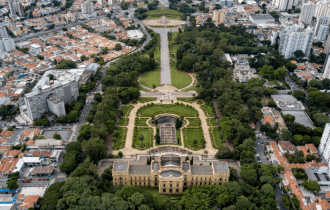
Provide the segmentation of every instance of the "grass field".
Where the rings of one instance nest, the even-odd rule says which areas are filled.
[[[124,148],[125,144],[125,140],[127,129],[128,128],[122,128],[120,127],[115,129],[120,132],[119,133],[119,134],[114,143],[112,149],[114,150],[118,150]]]
[[[142,128],[138,129],[136,128],[137,131],[135,131],[137,134],[135,138],[134,136],[134,144],[133,146],[137,147],[139,149],[146,149],[153,146],[152,145],[151,130],[150,130],[146,128]],[[143,141],[140,141],[139,138],[140,135],[143,135],[144,137]]]
[[[191,84],[192,80],[191,76],[187,73],[180,71],[179,71],[174,68],[175,64],[174,63],[173,65],[171,61],[171,80],[173,86],[179,89],[186,87]]]
[[[184,129],[183,132],[185,146],[188,147],[193,150],[197,150],[205,148],[205,140],[204,140],[202,128],[201,127],[198,129],[191,129],[193,128],[188,129]],[[197,141],[195,145],[195,140]]]
[[[212,106],[207,104],[205,104],[201,106],[201,107],[208,116],[213,116],[215,114],[213,110],[213,103]]]
[[[135,120],[135,125],[140,126],[147,126],[146,120],[147,122],[148,118],[139,118],[141,119],[137,118]]]
[[[169,9],[168,7],[156,7],[158,8],[154,10],[150,10],[145,13],[146,15],[147,13],[147,19],[160,19],[164,13],[167,19],[181,19],[182,13],[176,10]]]
[[[194,108],[186,106],[187,105],[164,105],[154,104],[156,105],[142,107],[138,110],[138,114],[141,114],[141,116],[145,116],[148,117],[154,115],[165,113],[169,113],[192,117],[196,117],[198,116],[198,112]]]
[[[140,78],[140,82],[145,86],[149,88],[153,88],[153,84],[155,84],[156,87],[160,85],[160,68],[156,69],[155,70],[143,73]]]
[[[127,126],[128,124],[128,120],[129,122],[128,118],[123,117],[119,119],[118,125],[121,126]]]
[[[184,90],[184,92],[193,91],[197,91],[197,87],[195,85],[189,88]]]
[[[186,119],[190,122],[189,123],[188,127],[193,126],[200,126],[201,124],[201,122],[199,118],[188,118]]]
[[[215,148],[219,148],[223,143],[223,139],[221,131],[217,128],[213,128],[213,132],[215,140],[216,146]]]
[[[218,124],[216,120],[217,119],[212,118],[211,119],[207,119],[207,124],[210,126],[217,126]]]
[[[125,116],[128,114],[129,114],[130,109],[134,107],[132,105],[128,105],[126,106],[122,106],[121,110],[124,117]]]

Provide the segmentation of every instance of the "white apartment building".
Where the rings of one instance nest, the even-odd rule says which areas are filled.
[[[53,94],[52,94],[47,98],[47,102],[50,113],[51,112],[57,116],[59,117],[61,116],[65,116],[66,114],[64,101],[62,100],[57,96]]]
[[[329,27],[330,19],[329,17],[320,17],[317,19],[317,23],[315,27],[315,36],[317,37],[318,41],[325,41],[327,37],[329,31]]]
[[[309,3],[305,3],[302,5],[301,14],[300,12],[299,22],[303,23],[307,25],[311,24],[313,18],[314,12],[315,14],[316,8],[317,7],[314,3],[310,2]]]
[[[8,3],[10,11],[10,13],[12,16],[16,15],[16,5],[15,7],[14,2],[9,0]]]
[[[7,30],[5,26],[0,26],[0,39],[7,38],[9,37]]]
[[[330,2],[329,2],[325,0],[321,1],[318,1],[316,4],[317,7],[316,8],[314,16],[317,18],[322,17],[330,17]]]
[[[330,36],[328,33],[327,39],[325,43],[323,52],[327,54],[329,52],[330,48]]]
[[[103,0],[98,0],[98,4],[100,4],[103,8],[104,5]]]
[[[275,18],[269,14],[250,14],[249,19],[250,19],[252,23],[256,24],[273,23],[275,22]]]
[[[61,99],[65,103],[67,103],[77,99],[79,95],[77,83],[76,81],[72,79],[66,80],[61,82],[57,80],[53,81],[49,81],[49,77],[46,76],[41,78],[36,86],[32,91],[32,92],[25,95],[24,99],[27,110],[28,117],[32,120],[40,118],[43,114],[49,111],[49,107],[47,101],[47,100],[51,94],[55,95]]]
[[[294,25],[288,26],[288,27],[281,31],[278,35],[280,37],[280,41],[279,52],[281,54],[286,58],[294,57],[294,53],[298,50],[300,50],[307,56],[309,55],[314,36],[314,32],[312,28],[308,26],[305,30],[300,26],[296,24]]]
[[[288,11],[286,10],[292,9],[293,1],[294,0],[273,0],[272,2],[273,6],[277,7],[281,12]]]
[[[42,51],[42,47],[40,45],[36,44],[31,44],[30,47],[30,53],[34,55],[37,55],[41,53]]]
[[[327,123],[324,129],[320,143],[319,148],[318,146],[318,151],[322,158],[328,162],[330,157],[330,123]]]
[[[323,79],[327,78],[330,79],[330,61],[329,56],[330,54],[328,53],[327,57],[324,64],[323,75]],[[328,38],[327,43],[328,41],[330,36],[328,36]]]
[[[14,49],[15,49],[15,44],[13,39],[9,38],[5,38],[1,40],[0,41],[0,52],[9,52]]]
[[[116,1],[114,0],[108,0],[108,3],[110,6],[115,4]]]
[[[94,11],[94,6],[92,2],[87,1],[81,4],[81,9],[82,13],[87,14],[93,13]]]

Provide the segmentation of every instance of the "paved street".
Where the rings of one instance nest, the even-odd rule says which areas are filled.
[[[153,28],[153,29],[155,32],[160,34],[161,50],[160,48],[161,54],[161,68],[160,66],[161,72],[161,84],[167,84],[171,85],[171,78],[170,63],[169,56],[168,37],[168,32],[172,29],[164,28]]]
[[[292,90],[292,91],[297,90],[299,90],[299,88],[296,84],[291,78],[289,75],[286,76],[287,82],[290,86]]]

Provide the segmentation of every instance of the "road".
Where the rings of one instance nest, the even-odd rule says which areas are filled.
[[[293,91],[295,90],[299,90],[299,88],[294,81],[293,81],[289,75],[287,75],[286,78],[287,82],[290,86]]]
[[[263,164],[270,165],[271,165],[267,159],[265,154],[263,148],[266,143],[273,140],[271,139],[257,139],[256,141],[257,145],[256,146],[257,152],[260,156],[260,158]],[[276,201],[278,204],[280,210],[287,210],[283,207],[281,197],[282,199],[282,193],[281,189],[277,186],[274,192],[275,194]]]
[[[29,35],[18,38],[14,38],[14,41],[17,42],[23,41],[34,37],[38,37],[43,35],[55,32],[59,30],[62,30],[63,27],[68,28],[68,27],[72,27],[78,25],[91,21],[98,19],[100,19],[105,17],[107,16],[98,16],[96,17],[90,18],[86,20],[82,21],[80,21],[66,25],[65,26],[57,27],[53,29],[45,31],[43,31]]]
[[[171,85],[171,77],[170,64],[169,55],[168,36],[168,32],[172,30],[173,29],[167,28],[154,28],[153,31],[159,34],[160,34],[161,50],[161,56],[160,54],[161,60],[161,68],[160,66],[161,72],[161,84],[166,84]]]

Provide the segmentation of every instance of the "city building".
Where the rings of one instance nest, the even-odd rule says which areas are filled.
[[[115,0],[108,0],[108,4],[111,6],[115,4]]]
[[[51,95],[54,95],[60,99],[64,104],[72,101],[77,99],[79,95],[77,81],[71,78],[64,81],[54,80],[50,81],[46,72],[36,85],[36,87],[32,89],[32,92],[26,94],[24,98],[25,106],[20,107],[22,113],[26,108],[26,114],[30,120],[38,119],[46,112],[50,111],[59,116],[63,116],[63,113],[65,113],[65,108],[63,111],[63,105],[55,99],[55,103]]]
[[[214,10],[213,13],[213,21],[215,22],[219,22],[223,23],[224,21],[225,14],[224,13],[222,10]]]
[[[14,1],[14,6],[15,4],[17,14],[21,17],[24,17],[24,9],[22,5],[22,2],[20,1],[16,1],[15,3]]]
[[[323,79],[328,78],[329,80],[330,76],[330,61],[329,57],[330,53],[329,54],[328,52],[327,57],[324,64],[323,75]],[[329,39],[330,36],[328,36],[328,38]],[[328,41],[327,39],[327,43]]]
[[[1,40],[0,41],[0,51],[3,52],[9,52],[14,49],[15,49],[15,44],[13,39],[9,38],[5,38]]]
[[[5,26],[0,26],[0,39],[6,38],[10,38],[9,37],[7,30]]]
[[[323,52],[327,54],[328,54],[328,53],[330,49],[330,37],[328,34],[327,39],[324,46]]]
[[[290,9],[292,9],[293,1],[294,0],[273,0],[272,2],[273,6],[274,6],[280,10],[281,12],[286,11]]]
[[[220,0],[220,6],[223,7],[232,7],[233,3],[233,0]]]
[[[329,32],[329,28],[330,18],[328,17],[319,17],[317,20],[317,22],[315,28],[315,36],[317,37],[318,41],[325,41]]]
[[[104,5],[103,0],[99,0],[97,1],[100,6],[103,7]]]
[[[256,24],[260,24],[269,23],[269,22],[273,23],[275,22],[275,18],[269,14],[250,14],[249,19],[250,19],[252,23]]]
[[[59,117],[61,116],[65,116],[66,114],[64,101],[60,98],[57,96],[53,94],[52,94],[47,98],[47,102],[50,113],[51,112],[57,116]]]
[[[16,15],[16,7],[13,1],[9,0],[8,3],[10,11],[10,13],[12,16]]]
[[[330,2],[329,2],[325,0],[321,1],[318,1],[316,4],[316,9],[314,15],[316,18],[323,17],[329,17],[330,15]]]
[[[279,33],[277,35],[279,36],[280,40],[279,52],[286,58],[294,57],[294,52],[300,50],[307,56],[309,55],[314,36],[314,32],[312,28],[308,26],[305,30],[300,26],[296,24],[287,27]]]
[[[184,188],[194,185],[220,185],[228,182],[230,173],[227,162],[213,162],[209,165],[190,165],[189,161],[184,161],[185,156],[170,154],[161,154],[158,161],[154,160],[151,161],[151,165],[134,165],[127,161],[121,161],[119,160],[114,162],[112,171],[113,179],[113,187],[117,186],[121,184],[126,185],[130,185],[142,187],[159,187],[159,194],[181,194]]]
[[[311,24],[313,18],[314,12],[315,14],[316,8],[317,6],[313,3],[311,2],[306,3],[302,4],[302,7],[299,19],[299,22],[303,23],[307,25]]]
[[[69,23],[73,23],[76,22],[76,15],[72,13],[69,11],[69,12],[61,16]]]
[[[94,12],[94,6],[92,2],[86,1],[87,2],[81,3],[81,10],[83,14],[89,14]]]
[[[36,44],[32,44],[31,43],[29,52],[34,55],[36,55],[40,54],[41,51],[42,53],[42,49],[40,45]]]
[[[322,158],[328,162],[329,162],[330,156],[330,123],[327,123],[324,129],[321,139],[318,149],[318,153],[320,154]]]

